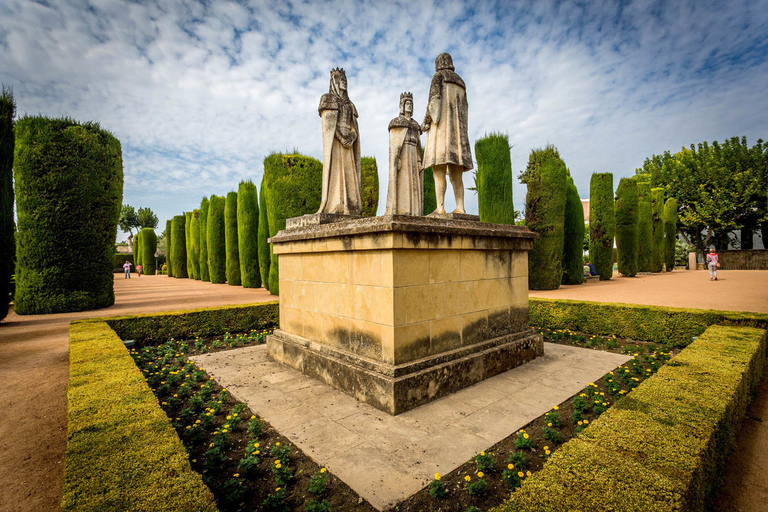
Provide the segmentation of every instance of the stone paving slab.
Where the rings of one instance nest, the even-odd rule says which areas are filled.
[[[470,459],[475,453],[485,450],[580,391],[588,384],[629,360],[628,356],[581,348],[545,343],[545,356],[453,394],[394,417],[273,361],[268,357],[265,345],[196,356],[192,359],[231,392],[316,462],[323,465],[377,509],[386,510],[427,485],[435,472],[446,474]]]

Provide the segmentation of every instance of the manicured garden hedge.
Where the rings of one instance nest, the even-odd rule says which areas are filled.
[[[227,284],[234,286],[241,286],[241,275],[239,259],[238,233],[237,218],[237,192],[232,191],[227,194],[225,202],[224,217],[226,252],[226,270]]]
[[[675,257],[677,233],[678,209],[678,199],[670,197],[665,203],[664,208],[664,220],[665,224],[664,233],[664,261],[668,272],[673,270],[675,266]]]
[[[142,273],[146,275],[155,275],[156,271],[156,264],[155,253],[157,250],[157,238],[153,228],[148,227],[141,230]]]
[[[14,127],[15,121],[15,102],[12,90],[3,86],[0,92],[0,321],[6,316],[9,304],[11,287],[10,285],[15,257],[15,228],[13,214],[14,193],[13,188],[13,168],[15,133]]]
[[[475,153],[477,160],[476,186],[478,197],[479,214],[481,222],[495,223],[513,225],[515,221],[513,198],[513,188],[509,140],[507,134],[491,133],[475,142]]]
[[[762,377],[766,354],[766,330],[746,327],[712,326],[697,340],[596,420],[576,438],[566,443],[547,461],[542,470],[530,478],[497,511],[502,512],[554,512],[603,510],[624,511],[682,511],[705,510],[723,476],[728,456],[748,404]]]
[[[213,511],[217,510],[213,496],[203,482],[200,475],[191,469],[187,453],[173,427],[119,337],[104,321],[73,322],[70,328],[69,361],[69,380],[67,392],[68,437],[65,457],[62,511]]]
[[[189,229],[189,233],[191,240],[190,247],[192,251],[191,258],[190,258],[193,268],[193,275],[194,279],[201,280],[200,269],[200,212],[198,208],[192,211],[191,222]]]
[[[185,227],[186,219],[185,215],[178,215],[173,217],[172,224],[172,265],[173,277],[180,278],[188,278],[187,268],[186,239],[186,232]]]
[[[132,254],[121,254],[119,253],[114,255],[115,263],[114,270],[118,269],[122,272],[124,272],[123,266],[126,261],[130,261],[132,264],[134,258]],[[131,272],[134,272],[134,267],[131,267]]]
[[[371,217],[376,215],[379,201],[379,180],[376,159],[373,157],[361,157],[361,212],[362,216],[367,216]]]
[[[258,192],[251,180],[240,182],[237,195],[237,223],[239,256],[242,286],[246,288],[261,288],[261,281],[258,257],[258,221],[259,215]]]
[[[210,276],[208,250],[207,233],[207,226],[210,202],[207,197],[203,197],[200,208],[199,227],[199,245],[200,249],[199,254],[200,280],[206,282],[210,282]]]
[[[142,261],[141,238],[141,231],[139,230],[135,236],[133,240],[133,252],[135,259],[135,265],[142,265]]]
[[[16,122],[14,166],[16,207],[18,226],[16,241],[16,272],[15,313],[20,314],[38,314],[77,311],[107,307],[114,304],[113,280],[115,241],[122,200],[123,171],[120,141],[96,123],[81,124],[66,118],[25,117]]]
[[[566,193],[566,201],[564,215],[563,273],[562,284],[572,285],[582,284],[584,280],[583,269],[583,244],[585,232],[584,214],[582,205],[577,188],[569,175]]]
[[[590,185],[590,209],[589,214],[590,228],[589,258],[601,280],[610,280],[613,274],[612,255],[615,231],[613,173],[594,173],[591,178]]]
[[[652,258],[652,272],[660,272],[663,270],[664,256],[664,232],[665,226],[664,203],[664,188],[652,188],[651,193],[652,217],[652,235],[653,241],[652,245],[653,249]]]
[[[638,236],[637,232],[638,200],[637,181],[632,178],[621,178],[616,191],[615,212],[615,235],[617,250],[618,270],[624,277],[634,277],[638,271]]]
[[[172,220],[167,220],[166,225],[165,237],[166,245],[166,271],[168,277],[173,277],[172,254]]]
[[[195,273],[195,269],[192,261],[193,257],[192,239],[191,238],[190,229],[192,221],[192,212],[184,212],[185,222],[184,226],[185,234],[186,263],[187,267],[187,277],[194,279],[196,278]]]
[[[567,329],[595,335],[616,335],[624,338],[670,344],[676,347],[684,347],[691,343],[693,337],[701,335],[710,325],[721,324],[738,325],[762,328],[768,327],[768,314],[695,309],[673,308],[658,306],[567,300],[558,300],[530,297],[529,302],[529,319],[532,326],[556,329]]]
[[[225,198],[223,197],[212,195],[210,199],[209,204],[207,227],[207,239],[208,261],[210,282],[216,284],[226,283],[226,253],[225,230]]]
[[[638,245],[638,272],[651,272],[653,265],[652,259],[653,243],[653,217],[651,199],[651,185],[647,182],[638,182],[638,225],[637,229]]]
[[[269,230],[267,210],[265,195],[265,180],[263,177],[259,191],[259,209],[258,232],[258,249],[259,269],[262,285],[268,290],[269,267],[271,260],[271,249],[268,242],[269,234]]]
[[[434,212],[437,208],[434,176],[431,166],[423,171],[424,188],[423,209],[423,214],[428,215]]]

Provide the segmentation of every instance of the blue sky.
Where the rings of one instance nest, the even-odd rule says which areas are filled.
[[[387,190],[387,122],[397,115],[400,92],[413,91],[416,119],[422,121],[435,56],[447,50],[468,87],[470,143],[491,130],[509,134],[516,206],[524,204],[525,189],[517,179],[532,148],[554,143],[569,167],[582,197],[587,197],[592,172],[614,172],[614,180],[633,174],[647,156],[697,142],[746,135],[750,144],[768,136],[768,1],[482,2],[435,1],[387,2],[223,2],[76,0],[0,1],[0,82],[13,86],[19,113],[67,116],[83,121],[94,120],[116,135],[122,143],[125,175],[124,203],[151,207],[161,219],[160,230],[171,216],[196,208],[204,195],[224,195],[245,178],[260,183],[265,155],[295,149],[321,159],[321,136],[317,105],[328,86],[330,68],[346,68],[350,95],[359,112],[362,154],[377,157],[382,192]],[[477,213],[476,194],[467,192],[467,211]],[[380,196],[379,212],[384,210],[385,193]]]

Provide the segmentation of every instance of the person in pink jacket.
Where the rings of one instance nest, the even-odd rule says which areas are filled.
[[[708,270],[709,270],[710,280],[717,280],[717,269],[720,265],[718,255],[716,252],[714,247],[711,247],[709,252],[706,257],[706,262]]]

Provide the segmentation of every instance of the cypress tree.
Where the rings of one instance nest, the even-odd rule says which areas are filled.
[[[187,273],[187,277],[191,279],[195,279],[194,266],[192,261],[193,257],[192,238],[191,240],[190,230],[192,222],[192,212],[184,212],[185,220],[185,242]]]
[[[638,192],[638,225],[637,229],[638,245],[638,272],[651,272],[653,267],[652,262],[653,233],[652,227],[651,188],[650,182],[638,182],[637,186]]]
[[[238,236],[237,215],[237,192],[232,191],[228,193],[226,197],[224,214],[225,224],[226,260],[226,266],[227,284],[234,286],[241,286],[241,276],[239,258]]]
[[[141,241],[142,264],[143,268],[142,273],[148,275],[155,275],[156,271],[156,262],[155,253],[157,250],[157,237],[153,228],[143,228],[141,231]]]
[[[200,220],[199,222],[200,212],[198,208],[192,211],[191,220],[191,224],[189,230],[191,241],[190,246],[192,251],[191,260],[193,270],[192,274],[194,279],[199,280],[201,279],[200,274]]]
[[[240,182],[237,195],[237,224],[239,256],[239,262],[242,286],[248,288],[261,288],[261,282],[258,255],[258,220],[259,214],[258,195],[256,187],[251,180]]]
[[[270,236],[274,236],[280,231],[285,229],[286,219],[316,212],[319,207],[321,198],[322,164],[316,159],[296,154],[292,155],[272,154],[265,159],[264,166],[266,181],[266,187],[265,196],[267,204],[269,231]],[[269,273],[269,289],[272,294],[279,295],[279,260],[277,255],[272,254]]]
[[[632,178],[622,178],[617,186],[615,204],[616,242],[618,257],[618,270],[624,277],[634,277],[638,271],[638,189],[636,180]]]
[[[168,220],[166,223],[165,240],[166,238],[166,251],[165,253],[166,259],[167,277],[173,277],[173,271],[171,253],[172,255],[172,221]]]
[[[612,173],[594,173],[591,178],[590,185],[590,245],[589,249],[590,261],[594,266],[601,280],[609,280],[612,276],[613,264],[612,259],[615,229],[613,177]]]
[[[140,237],[141,233],[139,230],[133,239],[133,245],[134,265],[136,266],[141,265],[141,252]]]
[[[13,172],[15,129],[15,117],[16,107],[12,89],[3,86],[0,90],[0,321],[6,316],[10,300],[10,284],[15,258],[15,229],[13,215],[14,192],[13,187]]]
[[[268,242],[269,234],[269,226],[268,221],[267,206],[265,198],[265,190],[266,176],[263,176],[259,192],[259,209],[258,232],[258,253],[259,269],[261,281],[264,287],[269,291],[269,285],[268,281],[269,275],[269,268],[271,261],[271,249]]]
[[[224,197],[212,195],[209,202],[208,218],[207,223],[207,239],[208,261],[210,282],[216,284],[225,283],[227,279],[226,270],[225,215],[225,201]]]
[[[185,227],[186,223],[186,215],[178,215],[173,217],[172,224],[172,256],[173,276],[177,278],[188,278],[187,266],[186,231]]]
[[[564,247],[564,222],[567,182],[567,170],[565,164],[560,158],[556,148],[552,144],[546,147],[532,150],[526,170],[520,176],[521,182],[527,184],[526,207],[526,225],[533,231],[539,233],[540,237],[534,241],[533,249],[529,253],[529,288],[536,290],[556,289],[561,285],[563,271],[562,262]]]
[[[114,304],[114,245],[121,208],[123,180],[122,156],[120,142],[96,123],[80,123],[64,118],[25,117],[16,122],[14,166],[16,207],[18,219],[15,308],[16,314],[37,314],[67,312],[107,307]]]
[[[678,203],[676,198],[668,198],[664,207],[665,229],[665,260],[666,268],[668,272],[673,270],[675,266],[675,259],[677,232],[678,208]]]
[[[663,268],[664,256],[664,188],[651,188],[652,214],[652,272],[661,272]]]
[[[210,282],[210,273],[208,263],[207,232],[207,227],[209,208],[209,201],[207,197],[203,197],[199,212],[199,245],[200,249],[199,254],[199,273],[201,281]]]
[[[428,215],[434,212],[437,209],[435,184],[433,172],[431,166],[423,171],[424,188],[423,211],[423,215]]]
[[[515,217],[513,201],[513,192],[510,147],[507,134],[491,133],[476,141],[475,148],[478,169],[476,175],[476,187],[478,196],[479,214],[481,222],[514,225]]]
[[[361,157],[361,182],[362,216],[375,216],[377,212],[379,197],[379,180],[376,159],[373,157]]]
[[[562,284],[574,285],[583,283],[583,245],[585,229],[583,208],[577,188],[571,176],[568,176],[568,182],[564,214],[564,237],[563,260],[563,271]]]

